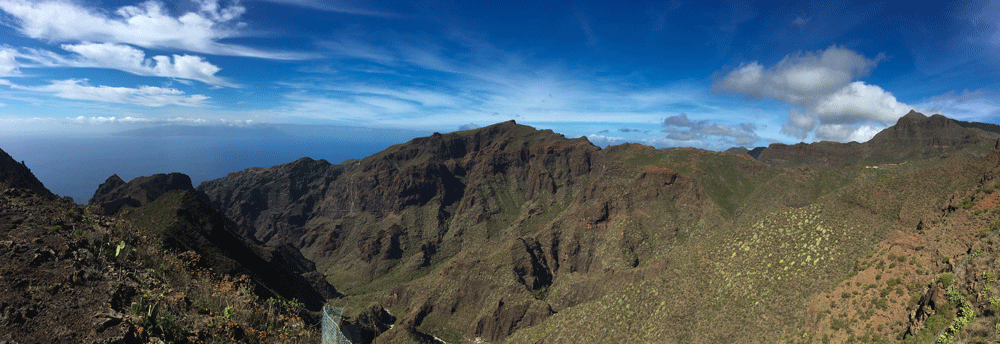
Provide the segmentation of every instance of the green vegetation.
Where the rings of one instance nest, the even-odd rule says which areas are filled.
[[[948,272],[944,273],[942,273],[938,278],[938,282],[941,283],[944,288],[948,288],[949,287],[957,281],[956,277],[952,273]]]
[[[976,312],[974,308],[964,295],[961,294],[958,290],[953,287],[949,287],[946,293],[951,303],[958,306],[959,309],[958,316],[949,327],[936,341],[940,343],[950,343],[959,332],[976,318]]]
[[[970,196],[968,196],[964,198],[963,199],[960,205],[961,209],[969,209],[976,204],[975,203],[974,199]]]
[[[932,343],[938,340],[938,333],[948,327],[952,322],[955,316],[955,312],[950,305],[943,305],[935,310],[935,314],[927,318],[924,323],[924,327],[915,334],[902,339],[904,344],[913,344]]]
[[[764,150],[763,159],[689,149],[660,150],[632,145],[600,149],[530,128],[508,124],[486,129],[439,135],[392,147],[365,160],[352,162],[312,183],[255,170],[244,188],[259,191],[269,201],[286,196],[285,186],[322,189],[304,191],[312,209],[294,201],[246,215],[244,209],[265,207],[242,200],[230,200],[229,214],[242,214],[255,225],[281,227],[274,240],[291,242],[317,263],[327,279],[350,296],[333,301],[357,312],[376,302],[385,304],[413,330],[385,341],[427,338],[416,330],[454,343],[478,340],[520,342],[724,342],[737,338],[747,342],[934,342],[940,332],[962,341],[993,319],[976,318],[976,306],[997,314],[995,266],[986,266],[997,250],[973,238],[989,238],[1000,226],[997,212],[986,206],[997,183],[982,176],[996,175],[993,165],[968,158],[977,152],[935,147],[927,152],[890,145],[823,143],[802,148],[807,154],[775,156]],[[76,237],[88,239],[96,258],[147,274],[149,288],[131,300],[130,311],[146,330],[170,342],[195,327],[207,341],[235,342],[239,333],[273,342],[316,341],[303,319],[308,315],[297,302],[254,297],[251,280],[226,273],[237,269],[220,255],[189,255],[210,245],[183,237],[206,229],[177,223],[194,196],[172,191],[139,208],[125,207],[123,215],[132,222],[111,233],[79,228]],[[912,313],[936,282],[948,289],[949,304],[941,304],[913,337],[902,339]],[[62,230],[68,225],[45,221],[36,224]],[[141,227],[149,238],[126,233]],[[214,271],[194,267],[197,259]],[[394,331],[411,330],[398,321]],[[305,224],[293,225],[288,212]]]

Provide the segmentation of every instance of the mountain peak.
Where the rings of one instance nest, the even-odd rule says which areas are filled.
[[[929,117],[912,109],[894,125],[879,132],[869,141],[862,143],[848,143],[820,142],[793,145],[773,144],[760,153],[759,160],[777,166],[810,165],[816,168],[843,167],[865,162],[880,163],[922,159],[939,155],[947,151],[959,149],[983,143],[996,141],[997,133],[974,129],[981,123],[964,123],[936,114]]]
[[[18,162],[5,152],[0,149],[0,186],[32,190],[39,195],[53,199],[56,196],[50,191],[37,179],[26,165],[22,162]]]
[[[927,118],[928,117],[923,114],[915,111],[916,110],[912,110],[907,113],[907,114],[900,118],[900,120],[914,120],[921,121]]]
[[[182,173],[174,172],[167,174],[156,174],[144,177],[138,177],[127,183],[116,175],[112,175],[105,183],[101,184],[89,202],[91,204],[95,204],[127,198],[133,199],[140,204],[144,204],[153,201],[161,195],[172,190],[194,190],[190,177]]]

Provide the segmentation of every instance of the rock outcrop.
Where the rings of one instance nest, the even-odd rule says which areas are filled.
[[[51,198],[57,197],[53,193],[46,188],[34,175],[28,167],[22,162],[18,162],[5,152],[0,149],[0,189],[9,187],[30,190],[41,196]]]

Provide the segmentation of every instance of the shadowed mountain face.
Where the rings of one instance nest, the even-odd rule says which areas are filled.
[[[54,198],[55,197],[32,173],[28,167],[23,164],[23,162],[18,162],[5,152],[0,149],[0,189],[8,187],[30,190],[44,197]]]
[[[206,265],[219,272],[235,276],[242,274],[250,275],[259,285],[258,292],[264,297],[279,295],[288,299],[297,298],[310,309],[319,310],[327,298],[339,296],[335,289],[324,281],[315,271],[315,265],[301,255],[297,249],[288,245],[262,246],[235,233],[235,224],[213,208],[206,196],[194,189],[188,176],[180,173],[170,173],[136,178],[126,184],[115,174],[99,187],[91,201],[91,206],[105,215],[119,215],[136,223],[149,230],[166,248],[183,251],[192,250],[201,255]]]
[[[898,120],[897,124],[880,132],[866,143],[855,143],[820,142],[809,144],[800,143],[795,145],[773,144],[759,153],[759,160],[778,167],[805,165],[820,169],[845,167],[860,164],[880,164],[937,157],[947,152],[984,143],[995,143],[1000,134],[975,128],[973,125],[959,122],[940,115],[927,116],[912,111]]]

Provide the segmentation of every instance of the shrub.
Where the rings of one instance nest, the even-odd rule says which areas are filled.
[[[962,209],[969,209],[974,206],[975,203],[971,196],[966,196],[962,201],[961,205],[960,205]]]
[[[914,310],[919,304],[922,297],[918,294],[914,294],[911,298],[907,308],[910,310]]]
[[[992,234],[992,230],[988,228],[984,228],[976,235],[980,238],[982,238],[987,237],[991,232]]]
[[[975,308],[972,305],[958,290],[953,287],[949,287],[946,293],[952,303],[959,306],[959,315],[945,332],[939,337],[939,341],[948,343],[966,326],[974,320],[976,316]]]
[[[957,281],[956,277],[952,273],[948,272],[944,273],[939,276],[938,281],[939,282],[946,288],[950,286]]]
[[[844,319],[836,317],[835,317],[831,319],[830,326],[831,330],[836,331],[843,329],[850,327],[849,326],[848,322]]]

